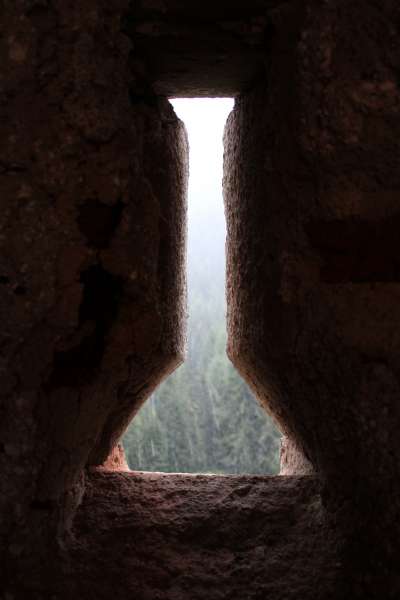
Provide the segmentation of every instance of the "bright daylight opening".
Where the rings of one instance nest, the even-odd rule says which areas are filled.
[[[233,367],[226,355],[225,242],[226,231],[222,193],[223,147],[223,129],[229,113],[233,107],[233,99],[177,99],[172,101],[176,114],[186,124],[190,148],[190,170],[188,208],[188,348],[186,362],[161,385],[141,409],[126,432],[123,441],[129,466],[134,470],[174,472],[276,474],[279,469],[279,433],[269,417],[261,408],[245,383]]]

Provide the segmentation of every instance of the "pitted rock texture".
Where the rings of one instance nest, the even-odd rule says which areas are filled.
[[[240,97],[229,119],[225,139],[225,194],[228,229],[228,354],[270,411],[316,469],[326,488],[322,498],[347,537],[346,559],[350,597],[397,598],[400,592],[399,562],[400,431],[400,288],[398,284],[398,238],[394,233],[399,216],[400,180],[400,89],[398,79],[400,52],[398,44],[400,8],[397,2],[347,2],[339,1],[295,3],[293,14],[273,39],[266,78],[251,92]]]
[[[129,472],[130,470],[127,462],[124,448],[122,444],[118,443],[112,450],[103,464],[96,468],[108,471]]]
[[[11,572],[18,564],[32,574],[37,568],[32,564],[41,553],[53,555],[62,524],[69,524],[83,491],[82,471],[86,464],[102,464],[131,419],[155,386],[183,360],[185,308],[185,212],[187,172],[187,142],[185,130],[167,100],[151,96],[144,102],[131,102],[136,80],[130,66],[132,47],[120,24],[129,2],[19,0],[1,3],[0,168],[0,255],[1,383],[0,387],[1,545]]]
[[[132,4],[124,22],[125,30],[131,39],[137,51],[136,64],[143,78],[158,94],[169,97],[232,96],[251,88],[257,78],[265,72],[268,48],[274,33],[270,12],[282,4],[282,0],[249,0],[245,2],[231,2],[227,0],[195,2],[184,2],[180,0],[156,1],[140,0]]]
[[[314,471],[312,464],[306,459],[302,451],[298,447],[295,442],[286,436],[282,436],[280,443],[280,475],[312,475]]]
[[[335,597],[335,581],[339,568],[337,561],[335,540],[325,523],[316,481],[310,477],[217,476],[145,473],[116,474],[100,472],[90,474],[86,494],[76,519],[74,531],[75,539],[70,548],[69,558],[71,566],[63,598],[88,598],[124,600],[129,597],[139,600],[237,600],[261,598],[319,600]]]
[[[4,0],[0,5],[0,202],[0,469],[0,579],[6,600],[61,598],[126,597],[127,585],[135,598],[206,598],[278,598],[397,599],[400,595],[399,557],[400,413],[399,256],[400,134],[400,6],[397,0],[310,0],[189,3],[178,0]],[[226,133],[225,182],[228,229],[229,355],[283,429],[312,464],[322,488],[321,499],[307,479],[250,480],[250,491],[237,494],[234,479],[89,474],[89,486],[76,525],[74,546],[66,546],[66,534],[85,489],[85,466],[102,464],[146,396],[184,357],[184,228],[187,143],[185,133],[165,98],[156,95],[239,95]],[[246,567],[237,567],[242,551]]]

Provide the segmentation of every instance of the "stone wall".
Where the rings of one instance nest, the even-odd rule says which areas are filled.
[[[399,597],[399,392],[399,251],[398,234],[400,94],[399,6],[394,0],[314,0],[187,3],[179,0],[84,0],[4,0],[1,5],[0,154],[0,309],[1,327],[0,480],[1,592],[6,599],[90,598],[94,588],[104,596],[118,573],[112,561],[135,565],[136,572],[117,591],[122,600],[125,588],[137,600],[182,597],[242,598],[241,575],[250,581],[249,598],[266,593],[287,600],[298,588],[306,600]],[[184,257],[187,138],[164,95],[170,95],[236,95],[236,103],[226,131],[225,192],[228,227],[228,292],[229,356],[294,445],[313,466],[315,476],[268,479],[251,495],[255,480],[211,480],[156,479],[157,493],[161,499],[159,520],[150,513],[158,508],[152,493],[141,495],[147,480],[128,473],[92,475],[85,497],[85,474],[105,462],[126,425],[155,386],[184,359]],[[211,530],[204,537],[187,525],[201,501],[201,526]],[[214,565],[217,556],[221,572],[233,573],[228,585],[219,590]],[[162,565],[154,565],[145,538],[160,544]],[[199,555],[203,559],[200,580],[185,578]],[[136,510],[124,510],[131,500],[146,523],[139,528],[129,520]],[[121,546],[121,526],[142,543]],[[212,486],[228,491],[219,512]],[[181,485],[190,487],[190,510],[180,501]],[[96,532],[91,532],[91,499],[97,499]],[[239,511],[230,531],[224,526],[230,509]],[[272,547],[291,530],[289,546]],[[184,563],[167,562],[173,547]],[[295,499],[280,507],[283,489]],[[93,560],[106,545],[108,560]],[[282,583],[289,568],[293,586]],[[89,544],[76,550],[81,537]]]
[[[10,578],[17,563],[32,572],[40,571],[31,561],[46,563],[49,547],[55,545],[54,531],[69,523],[82,494],[84,464],[102,464],[137,410],[156,385],[183,360],[184,344],[185,282],[184,270],[187,161],[186,134],[168,102],[149,93],[146,100],[133,100],[136,81],[132,63],[132,43],[121,31],[121,19],[127,8],[127,2],[50,2],[20,0],[2,3],[1,10],[1,140],[0,157],[1,237],[0,271],[1,357],[0,453],[1,477],[1,544],[8,554],[0,562],[9,566]]]
[[[344,535],[343,581],[350,584],[352,597],[395,597],[400,583],[394,566],[400,554],[396,516],[399,512],[400,424],[400,332],[399,241],[400,155],[397,136],[400,128],[399,49],[395,41],[400,8],[394,3],[335,2],[299,4],[274,39],[265,80],[237,101],[226,130],[225,192],[228,226],[228,354],[284,431],[303,451],[324,483],[323,498],[329,517],[334,519]]]

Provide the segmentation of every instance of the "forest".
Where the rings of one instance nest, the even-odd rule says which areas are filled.
[[[208,144],[208,154],[201,153],[202,119],[193,119],[192,132],[190,120],[186,122],[191,143],[191,172],[189,192],[189,218],[187,271],[188,275],[188,306],[187,355],[185,363],[166,379],[145,403],[132,422],[122,440],[130,468],[135,470],[229,474],[247,473],[260,474],[274,474],[278,472],[280,435],[267,413],[262,409],[246,384],[233,367],[226,354],[225,253],[224,249],[226,232],[221,190],[215,191],[215,178],[221,178],[222,159],[220,146]],[[222,141],[222,131],[225,115],[221,125],[217,123],[213,131]],[[192,164],[198,154],[197,163],[202,165],[198,173]]]

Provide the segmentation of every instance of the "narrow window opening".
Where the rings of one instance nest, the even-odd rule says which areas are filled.
[[[249,473],[256,474],[276,474],[279,470],[279,446],[280,434],[226,356],[225,249],[226,230],[222,194],[223,144],[223,129],[229,113],[233,107],[233,99],[178,99],[172,101],[176,114],[186,125],[190,149],[190,169],[188,207],[188,249],[187,262],[188,284],[188,338],[187,357],[185,363],[163,382],[138,413],[125,434],[123,442],[130,469],[148,471],[231,474]]]

